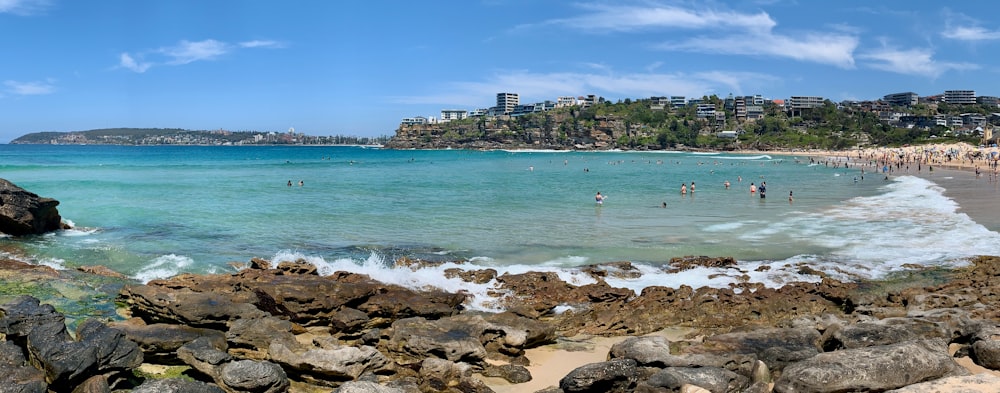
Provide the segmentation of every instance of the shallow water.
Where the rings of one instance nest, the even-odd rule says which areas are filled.
[[[801,276],[794,265],[802,263],[845,277],[879,277],[906,264],[954,266],[975,254],[1000,254],[1000,234],[969,218],[938,184],[915,176],[895,176],[889,181],[856,170],[811,163],[809,157],[663,152],[613,152],[401,151],[354,147],[47,146],[0,145],[0,176],[35,193],[61,201],[59,211],[77,229],[29,239],[4,239],[20,248],[20,258],[61,268],[102,264],[143,281],[184,272],[231,272],[230,262],[245,262],[252,258],[306,258],[329,272],[335,269],[367,272],[377,279],[417,287],[427,285],[483,293],[491,284],[479,287],[443,279],[439,267],[417,272],[387,267],[401,256],[443,261],[470,260],[465,268],[492,267],[502,271],[555,270],[578,283],[590,282],[572,267],[627,259],[647,271],[642,279],[611,284],[637,289],[650,285],[729,285],[745,273],[753,280],[775,285],[792,280],[817,280],[816,276]],[[734,256],[743,271],[698,269],[671,275],[658,269],[672,258],[687,255]],[[748,193],[749,184],[767,181],[767,199]],[[696,192],[680,195],[680,185],[695,182]],[[593,200],[597,191],[608,197],[600,207]],[[765,264],[772,268],[765,272],[754,271]]]

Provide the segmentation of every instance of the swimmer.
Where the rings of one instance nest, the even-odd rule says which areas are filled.
[[[793,191],[789,191],[789,194],[788,199],[791,204],[793,201]]]
[[[666,201],[662,202],[662,208],[666,208],[667,207],[667,203],[665,202]]]
[[[750,188],[750,193],[752,194],[756,193],[757,189],[757,187],[753,184],[755,183],[751,183]]]
[[[291,187],[292,186],[292,182],[290,179],[287,184],[288,187]]]
[[[304,181],[300,180],[299,182],[299,186],[301,187],[304,186]]]
[[[596,203],[597,205],[601,205],[603,204],[604,196],[599,192],[598,191],[595,197]]]
[[[727,179],[724,183],[724,185],[725,189],[729,189],[731,184],[730,183]]]
[[[695,190],[695,182],[692,182],[690,188],[690,190],[693,194]]]
[[[680,189],[680,192],[682,195],[687,194],[687,190],[686,183],[682,183],[682,185]]]

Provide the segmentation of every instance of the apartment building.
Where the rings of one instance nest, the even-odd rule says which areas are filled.
[[[883,101],[891,105],[904,106],[912,106],[918,104],[919,97],[916,93],[910,92],[905,92],[901,93],[895,93],[886,95],[883,97]]]
[[[468,118],[468,111],[464,110],[452,109],[442,109],[440,117],[440,123],[449,122],[453,120],[462,120]]]
[[[516,93],[498,93],[496,97],[496,112],[506,115],[507,114],[511,114],[519,104],[519,95]]]
[[[944,93],[944,102],[951,104],[976,104],[975,90],[946,90]]]

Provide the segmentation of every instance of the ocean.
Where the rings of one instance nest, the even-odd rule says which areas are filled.
[[[60,200],[59,212],[75,229],[24,239],[0,238],[6,256],[63,269],[100,264],[144,282],[183,273],[225,273],[255,257],[281,260],[302,258],[316,264],[324,275],[341,269],[368,274],[376,279],[415,288],[434,287],[480,295],[469,307],[487,309],[493,307],[484,294],[496,283],[471,284],[445,278],[442,270],[457,266],[467,269],[494,268],[500,272],[553,271],[576,285],[593,282],[578,266],[629,260],[645,273],[638,280],[609,279],[610,285],[640,290],[647,286],[725,286],[743,279],[775,286],[791,281],[818,281],[819,276],[799,274],[803,264],[840,279],[880,278],[909,266],[961,266],[973,255],[1000,255],[1000,222],[978,222],[964,213],[941,185],[921,177],[867,172],[793,155],[781,156],[718,153],[419,150],[389,150],[371,147],[321,146],[134,146],[0,145],[0,176],[36,194]],[[699,268],[671,274],[662,269],[673,257],[691,256],[736,257],[739,269]],[[444,263],[414,270],[393,265],[401,256]],[[766,199],[747,190],[766,181]],[[597,191],[606,197],[603,205],[594,203]],[[681,195],[682,183],[695,191]]]

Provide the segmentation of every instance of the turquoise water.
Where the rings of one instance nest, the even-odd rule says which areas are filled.
[[[469,260],[472,267],[491,267],[510,272],[553,269],[580,283],[588,281],[571,269],[578,265],[625,260],[641,265],[647,272],[645,279],[617,284],[638,289],[647,285],[725,285],[737,279],[741,272],[697,270],[671,276],[658,269],[673,257],[688,255],[733,256],[742,262],[740,268],[754,280],[775,284],[792,279],[817,279],[798,276],[793,265],[802,263],[846,275],[877,276],[899,269],[902,264],[953,265],[974,254],[1000,254],[1000,235],[969,218],[934,183],[906,175],[889,180],[870,174],[860,181],[860,170],[810,163],[809,157],[663,152],[610,152],[402,151],[355,147],[48,146],[0,145],[0,176],[37,194],[60,200],[59,213],[77,229],[29,239],[0,239],[21,249],[20,258],[61,268],[100,264],[144,281],[183,272],[231,272],[230,262],[245,262],[252,258],[306,258],[328,271],[347,268],[411,286],[431,285],[454,289],[465,284],[444,281],[438,268],[417,272],[388,268],[395,259],[404,256],[442,261]],[[748,193],[749,184],[767,181],[767,199]],[[680,185],[696,183],[696,192],[680,195]],[[597,191],[608,197],[602,206],[593,202]],[[754,270],[764,264],[772,267],[766,274]],[[788,201],[789,191],[794,191],[794,204]]]

